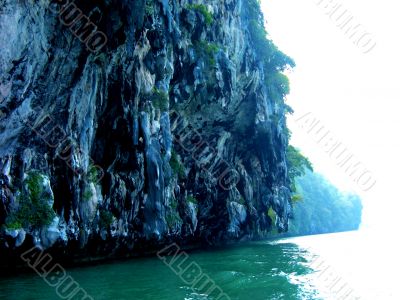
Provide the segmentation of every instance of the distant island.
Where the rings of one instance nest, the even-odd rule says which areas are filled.
[[[362,210],[362,202],[358,195],[350,193],[343,193],[325,178],[321,175],[307,170],[305,175],[296,179],[296,187],[299,198],[293,205],[293,218],[289,224],[288,236],[293,236],[319,234],[346,231],[357,230],[361,224]]]

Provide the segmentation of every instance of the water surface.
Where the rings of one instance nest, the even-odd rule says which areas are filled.
[[[337,299],[346,294],[347,299],[399,299],[395,293],[396,288],[389,283],[395,279],[386,273],[372,274],[383,269],[382,261],[373,265],[375,260],[370,256],[366,258],[367,248],[360,252],[360,247],[364,245],[358,233],[343,233],[341,234],[326,235],[271,241],[253,242],[238,246],[208,251],[189,252],[188,262],[196,262],[204,274],[208,275],[231,299],[257,300],[274,299]],[[216,298],[204,293],[204,290],[193,290],[162,261],[156,257],[127,260],[87,267],[66,269],[68,273],[96,300],[113,299],[173,300],[180,299],[185,300],[196,299],[210,300]],[[59,299],[54,288],[50,287],[37,274],[26,274],[22,276],[0,279],[0,299],[40,300]]]

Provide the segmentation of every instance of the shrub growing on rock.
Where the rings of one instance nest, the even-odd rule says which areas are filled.
[[[6,221],[6,227],[12,229],[33,227],[34,228],[39,228],[46,225],[50,225],[55,216],[55,213],[49,203],[53,196],[44,188],[44,183],[45,177],[38,172],[33,171],[28,174],[27,178],[23,182],[21,191],[18,192],[17,201],[18,205],[15,211],[9,215]]]
[[[206,25],[211,25],[213,22],[213,17],[212,13],[208,10],[206,6],[202,4],[192,4],[188,6],[188,8],[198,12],[199,13],[204,17],[204,21]]]

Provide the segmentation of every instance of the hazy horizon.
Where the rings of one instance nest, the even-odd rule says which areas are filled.
[[[396,15],[398,4],[393,1],[382,2],[353,0],[344,2],[335,1],[342,4],[341,9],[352,15],[355,24],[361,24],[376,42],[376,46],[366,54],[349,39],[328,14],[323,1],[262,0],[261,4],[267,23],[266,27],[270,37],[280,49],[294,59],[297,66],[289,75],[292,89],[287,102],[296,112],[288,118],[288,125],[292,133],[291,144],[299,148],[313,163],[315,171],[320,172],[341,189],[356,191],[363,199],[364,209],[363,226],[378,228],[389,228],[387,222],[393,221],[400,206],[395,197],[396,176],[394,168],[400,165],[400,143],[396,135],[397,128],[400,128],[400,119],[396,117],[396,106],[400,93],[400,86],[396,84],[396,75],[400,62],[394,58],[400,50],[400,46],[394,35],[396,26],[400,21]],[[368,169],[376,180],[376,185],[368,191],[362,191],[342,169],[323,151],[322,147],[303,129],[294,120],[307,113],[312,113],[325,127],[331,133]]]

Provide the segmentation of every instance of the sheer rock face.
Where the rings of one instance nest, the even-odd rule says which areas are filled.
[[[188,246],[204,243],[215,244],[237,239],[261,237],[272,227],[267,212],[271,206],[276,212],[278,229],[286,230],[290,209],[286,158],[287,136],[285,132],[284,108],[270,100],[264,82],[264,74],[251,44],[242,0],[200,1],[213,16],[213,22],[207,22],[207,16],[184,0],[163,1],[119,0],[86,1],[76,10],[65,0],[18,1],[4,0],[0,2],[0,154],[1,200],[0,205],[1,251],[9,253],[20,247],[34,244],[73,255],[114,256],[152,251],[173,241]],[[51,199],[47,208],[55,212],[53,220],[39,227],[23,222],[9,224],[20,206],[24,183],[32,172],[41,173],[42,183]],[[86,42],[83,24],[88,19],[98,28]],[[272,115],[280,116],[280,121],[273,120]],[[80,21],[73,20],[80,15]]]

